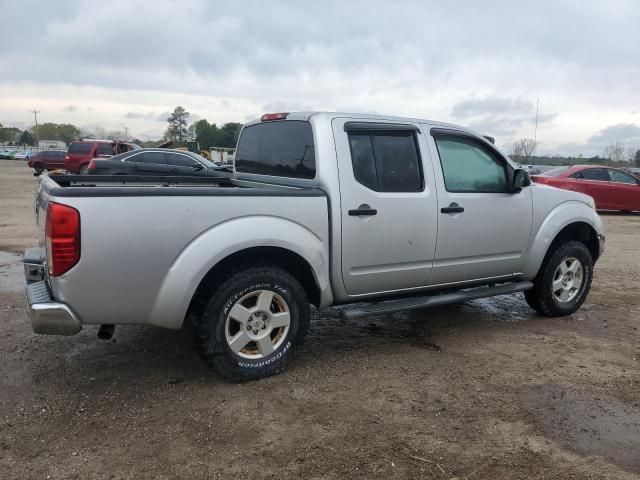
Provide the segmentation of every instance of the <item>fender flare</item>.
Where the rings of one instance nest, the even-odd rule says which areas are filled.
[[[304,259],[310,266],[323,299],[323,304],[327,302],[326,296],[330,294],[328,255],[327,244],[309,229],[295,222],[281,217],[253,215],[229,220],[216,225],[202,233],[188,244],[175,259],[168,271],[156,296],[150,317],[150,323],[161,327],[177,329],[181,327],[193,296],[205,275],[217,264],[232,254],[254,247],[279,247],[295,253]]]
[[[603,233],[602,223],[596,212],[590,206],[578,201],[567,201],[555,207],[546,217],[533,237],[527,258],[523,270],[524,276],[528,279],[532,279],[536,276],[539,269],[551,244],[562,230],[569,225],[576,223],[584,223],[588,225],[598,234]]]

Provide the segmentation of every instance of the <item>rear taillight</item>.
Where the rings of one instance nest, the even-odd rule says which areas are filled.
[[[77,210],[68,206],[51,202],[48,206],[46,218],[46,245],[49,275],[54,277],[64,274],[77,264],[80,258],[80,216]]]
[[[96,164],[95,164],[94,160],[91,160],[88,165],[88,171],[92,171],[93,170],[96,168]]]
[[[261,117],[261,121],[264,121],[283,120],[287,118],[288,114],[287,112],[284,112],[280,113],[269,113],[265,114]]]

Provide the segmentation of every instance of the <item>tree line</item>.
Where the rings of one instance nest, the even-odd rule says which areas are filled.
[[[234,122],[229,122],[219,126],[204,119],[199,119],[189,125],[188,121],[190,114],[182,106],[177,106],[167,119],[168,126],[164,133],[164,140],[144,142],[137,139],[130,140],[146,147],[156,146],[166,140],[171,140],[174,146],[185,146],[187,141],[198,141],[201,150],[207,150],[211,147],[235,148],[242,124]],[[44,123],[26,130],[22,130],[14,127],[4,127],[0,123],[0,144],[35,146],[39,140],[56,140],[68,143],[83,138],[95,138],[117,140],[125,139],[122,131],[107,131],[103,128],[97,127],[92,130],[82,129],[70,124]]]
[[[566,165],[595,164],[622,167],[627,167],[632,164],[640,169],[640,149],[629,148],[625,151],[622,141],[616,140],[605,147],[602,157],[598,155],[591,157],[585,157],[581,154],[575,157],[551,156],[544,156],[534,155],[537,148],[537,143],[534,139],[528,138],[522,138],[514,143],[509,156],[513,160],[521,164],[550,165],[555,165],[559,166]]]

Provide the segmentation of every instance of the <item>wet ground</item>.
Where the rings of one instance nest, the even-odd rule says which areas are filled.
[[[230,384],[208,372],[182,333],[142,327],[120,327],[111,342],[96,341],[97,328],[87,328],[74,337],[35,336],[30,329],[23,304],[22,273],[17,254],[0,253],[0,479],[287,478],[630,479],[640,479],[640,255],[640,216],[607,215],[607,252],[596,268],[593,290],[580,312],[564,319],[548,319],[533,314],[519,294],[434,309],[344,321],[336,308],[315,315],[309,336],[285,374],[250,384]],[[33,244],[31,202],[34,178],[18,165],[8,168],[0,163],[0,250],[15,253]],[[14,210],[5,208],[5,195],[10,195]]]

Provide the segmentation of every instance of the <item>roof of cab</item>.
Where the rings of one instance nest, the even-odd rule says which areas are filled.
[[[342,112],[318,111],[303,111],[299,112],[288,112],[286,120],[308,121],[315,116],[325,116],[331,118],[353,118],[382,121],[421,123],[428,124],[434,126],[448,128],[454,128],[479,134],[464,127],[454,124],[425,119],[368,113]],[[261,118],[257,118],[247,122],[245,126],[257,124],[262,122]],[[268,120],[271,121],[283,121],[281,120]]]

